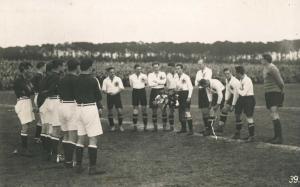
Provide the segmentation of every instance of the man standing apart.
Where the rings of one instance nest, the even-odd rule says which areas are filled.
[[[187,74],[183,73],[183,65],[181,64],[177,64],[176,67],[176,71],[178,75],[178,79],[176,79],[176,90],[178,91],[179,111],[179,120],[181,123],[181,130],[177,133],[182,133],[186,132],[186,122],[188,123],[189,131],[188,135],[193,135],[193,130],[192,117],[190,111],[191,98],[193,90],[193,86],[191,82],[190,78]]]
[[[122,107],[123,109],[121,98],[121,91],[125,89],[124,88],[121,78],[115,75],[115,69],[114,67],[110,67],[106,69],[106,70],[108,74],[108,77],[104,79],[102,87],[103,92],[107,94],[107,100],[108,114],[108,118],[111,129],[111,131],[115,131],[116,129],[114,124],[113,113],[113,107],[115,107],[117,111],[118,117],[118,123],[120,131],[122,132],[125,130],[122,126],[123,117],[122,114]]]
[[[281,144],[282,142],[282,134],[280,118],[278,111],[278,107],[281,107],[283,103],[284,99],[284,91],[283,93],[284,86],[284,82],[278,69],[272,62],[272,57],[268,54],[264,54],[263,53],[261,62],[263,66],[263,72],[264,84],[265,96],[266,106],[267,108],[270,112],[272,118],[274,131],[274,137],[268,141],[271,143],[276,144]]]
[[[78,115],[77,132],[78,138],[76,146],[76,164],[75,168],[77,173],[82,173],[83,171],[82,163],[84,146],[86,137],[88,138],[89,172],[89,175],[101,174],[105,173],[103,171],[99,171],[96,169],[97,157],[97,148],[98,138],[103,132],[99,115],[101,104],[100,102],[102,98],[101,96],[100,87],[98,80],[92,75],[92,69],[93,61],[89,59],[83,59],[80,63],[81,74],[77,77],[77,83],[75,86],[75,98],[78,108]]]
[[[205,130],[209,130],[210,129],[209,118],[209,103],[206,91],[206,89],[199,85],[199,82],[203,79],[204,79],[208,80],[212,78],[212,70],[205,65],[202,59],[201,58],[198,62],[200,70],[197,72],[195,80],[195,86],[199,86],[198,97],[198,107],[201,109],[203,122],[204,122]]]
[[[140,65],[136,64],[134,67],[135,73],[131,74],[129,77],[130,86],[132,87],[132,95],[133,115],[133,125],[134,131],[137,131],[137,127],[138,115],[139,111],[138,106],[141,105],[143,121],[144,125],[144,131],[148,130],[147,129],[147,120],[148,122],[147,115],[147,108],[146,110],[147,104],[146,91],[145,87],[147,83],[147,75],[143,73],[142,74],[142,69]]]
[[[152,64],[153,70],[153,72],[148,74],[148,84],[151,89],[149,102],[149,106],[152,110],[152,117],[153,125],[154,127],[153,132],[156,132],[157,130],[157,115],[158,105],[154,102],[156,97],[164,90],[164,86],[166,83],[166,76],[165,72],[160,71],[160,67],[159,63],[154,63]],[[165,108],[162,108],[162,116],[163,126],[164,130],[166,128],[167,120],[167,114]]]

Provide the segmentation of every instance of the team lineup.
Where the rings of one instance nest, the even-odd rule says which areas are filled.
[[[37,120],[36,135],[37,141],[41,142],[43,149],[42,155],[46,160],[57,162],[59,154],[58,146],[62,143],[65,168],[74,168],[76,173],[81,173],[85,170],[82,162],[86,139],[88,139],[88,149],[89,161],[88,174],[93,175],[106,173],[96,168],[97,160],[98,138],[103,132],[100,117],[104,108],[101,102],[103,92],[107,95],[107,107],[110,131],[124,131],[123,122],[123,108],[121,96],[124,89],[122,79],[116,75],[114,67],[107,68],[107,77],[103,80],[102,87],[94,72],[92,59],[83,59],[79,62],[73,58],[65,63],[59,60],[54,60],[46,64],[42,62],[38,63],[34,69],[30,63],[26,62],[20,63],[19,68],[20,73],[14,82],[14,89],[17,99],[15,110],[22,126],[21,131],[21,148],[15,152],[24,156],[33,156],[28,147],[28,131],[30,124]],[[198,107],[202,114],[203,124],[205,130],[200,133],[204,136],[222,135],[229,113],[234,112],[236,132],[232,135],[232,139],[242,139],[249,143],[255,141],[255,123],[254,110],[256,105],[252,80],[248,77],[244,66],[236,66],[234,73],[229,67],[224,69],[223,73],[226,79],[225,86],[220,80],[213,78],[212,71],[201,58],[198,62],[199,68],[193,85],[190,76],[184,72],[184,64],[168,64],[167,72],[160,71],[160,63],[152,63],[152,72],[148,74],[143,73],[143,67],[139,64],[134,65],[133,73],[129,76],[129,82],[132,89],[132,131],[138,131],[137,127],[140,111],[142,119],[144,131],[148,131],[148,118],[152,117],[153,133],[158,131],[158,119],[162,120],[163,131],[174,132],[175,120],[175,112],[177,109],[181,129],[175,133],[194,135],[193,119],[190,111],[194,86],[198,89]],[[272,57],[268,54],[263,54],[261,60],[263,71],[266,107],[270,112],[275,136],[267,142],[280,145],[283,141],[280,118],[277,108],[282,106],[284,98],[284,82],[277,67],[272,62]],[[242,137],[240,132],[243,125],[242,118],[244,114],[246,119],[248,128],[248,137]],[[147,102],[146,88],[150,88],[150,96]],[[114,121],[114,108],[117,114],[117,126]],[[152,115],[150,117],[147,106],[149,106]],[[31,99],[34,95],[34,105]]]

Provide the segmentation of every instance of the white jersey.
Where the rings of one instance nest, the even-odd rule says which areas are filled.
[[[152,88],[158,89],[163,88],[166,83],[166,76],[165,72],[159,71],[158,73],[152,72],[153,73],[149,73],[148,78],[148,85]]]
[[[224,86],[219,80],[215,79],[210,79],[210,86],[206,88],[207,95],[209,102],[212,102],[213,94],[217,94],[218,96],[217,104],[221,104],[223,98],[223,94],[222,92],[225,88]]]
[[[176,80],[178,79],[178,75],[177,73],[173,74],[172,73],[168,73],[167,75],[166,86],[168,89],[176,89]]]
[[[230,97],[233,96],[233,99],[231,105],[235,105],[239,96],[238,90],[240,87],[240,82],[236,77],[232,76],[231,77],[229,81],[226,78],[226,86],[225,99],[226,101],[229,100]]]
[[[124,89],[124,88],[121,78],[120,78],[116,76],[114,76],[112,80],[109,77],[105,78],[103,82],[102,89],[105,93],[115,94],[119,92],[120,92],[120,90]]]
[[[202,70],[199,70],[196,75],[195,82],[195,86],[198,86],[199,85],[199,81],[202,79],[206,79],[208,80],[212,79],[212,70],[210,68],[206,67]],[[200,85],[199,88],[202,88]]]
[[[129,77],[130,86],[134,89],[140,89],[145,88],[145,87],[147,83],[147,79],[148,79],[146,74],[140,73],[138,76],[135,72],[133,75],[132,73]]]
[[[254,95],[253,84],[251,79],[245,74],[243,79],[240,80],[240,89],[238,89],[238,92],[240,96],[252,96]]]
[[[188,98],[191,98],[193,90],[193,86],[190,78],[187,74],[183,73],[180,77],[178,74],[178,79],[176,81],[176,89],[179,91],[188,91]]]

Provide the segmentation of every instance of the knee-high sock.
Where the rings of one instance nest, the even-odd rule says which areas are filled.
[[[173,126],[174,124],[174,113],[170,113],[168,117],[169,118],[169,122],[170,126]]]
[[[144,126],[147,126],[148,118],[147,113],[143,113],[143,122]]]
[[[83,154],[84,146],[80,144],[76,144],[76,163],[77,165],[81,165],[82,163]]]
[[[152,118],[153,124],[155,124],[156,126],[157,122],[157,114],[152,114]]]
[[[167,113],[163,112],[162,115],[162,120],[164,127],[167,123]]]
[[[21,142],[22,148],[27,149],[28,145],[28,134],[25,133],[21,133]]]
[[[211,127],[209,123],[209,117],[203,117],[203,119],[204,125],[206,130],[211,130]]]
[[[97,146],[89,145],[88,147],[89,161],[90,166],[95,166],[97,161]]]
[[[40,138],[41,137],[41,133],[42,127],[38,125],[36,125],[36,131],[35,136],[36,138]]]
[[[114,124],[113,114],[109,114],[108,116],[109,124],[111,127],[115,125]]]
[[[46,135],[42,133],[41,135],[41,139],[42,145],[43,150],[46,150]]]
[[[274,131],[275,137],[275,138],[280,137],[278,138],[282,138],[282,132],[280,119],[275,119],[277,120],[273,120]]]
[[[118,125],[121,126],[123,121],[123,115],[122,114],[118,114]]]
[[[236,121],[236,130],[239,131],[243,128],[242,127],[243,124],[241,120],[237,120],[239,121]]]
[[[249,136],[254,136],[255,128],[255,127],[254,123],[248,123],[248,126]]]
[[[225,125],[226,121],[227,121],[227,117],[228,113],[222,112],[221,113],[220,118],[220,122],[224,123],[221,125]]]
[[[53,155],[57,155],[58,152],[59,138],[55,137],[51,137],[51,141],[52,153]]]
[[[193,132],[193,127],[192,118],[188,118],[187,120],[188,126],[190,131]]]
[[[136,125],[138,120],[138,114],[133,114],[132,120],[133,118],[133,124]]]

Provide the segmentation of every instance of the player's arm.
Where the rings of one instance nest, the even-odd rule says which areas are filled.
[[[187,77],[187,81],[188,91],[188,100],[190,101],[192,96],[193,88],[192,81],[191,83],[190,77]]]
[[[124,91],[124,86],[121,78],[118,79],[118,84],[119,92],[118,93],[122,91],[123,89]]]
[[[163,72],[160,76],[158,82],[157,80],[158,85],[165,85],[166,83],[166,74],[164,73]]]
[[[158,85],[154,80],[156,80],[153,78],[155,77],[151,75],[153,74],[149,74],[148,77],[148,83],[149,87],[154,87]]]
[[[270,72],[279,88],[282,90],[283,90],[284,86],[284,82],[278,69],[272,68]]]
[[[129,77],[129,83],[131,88],[133,88],[133,80],[131,79],[133,79],[131,75]]]
[[[207,96],[209,103],[209,108],[211,108],[212,100],[212,93],[213,92],[209,91],[209,89],[205,88],[206,90]]]
[[[94,90],[96,98],[96,104],[98,109],[102,109],[103,107],[101,103],[102,97],[101,91],[101,87],[99,82],[97,78],[95,78],[95,84],[94,88],[95,88]]]
[[[102,91],[107,94],[107,83],[106,79],[104,79],[102,87]]]
[[[205,68],[207,69],[207,70],[203,78],[203,79],[207,79],[208,80],[212,79],[212,70],[210,69]]]
[[[247,94],[252,85],[252,81],[249,79],[245,80],[242,84],[243,84],[243,89],[239,89],[238,91],[239,95],[244,96]]]
[[[198,86],[198,84],[199,86],[200,76],[199,70],[196,74],[195,80],[195,84],[193,85]]]
[[[233,95],[232,106],[234,107],[235,106],[239,96],[238,88],[239,89],[241,85],[240,86],[240,82],[236,81],[238,82],[235,82],[233,85],[234,89],[233,93],[234,91]]]

